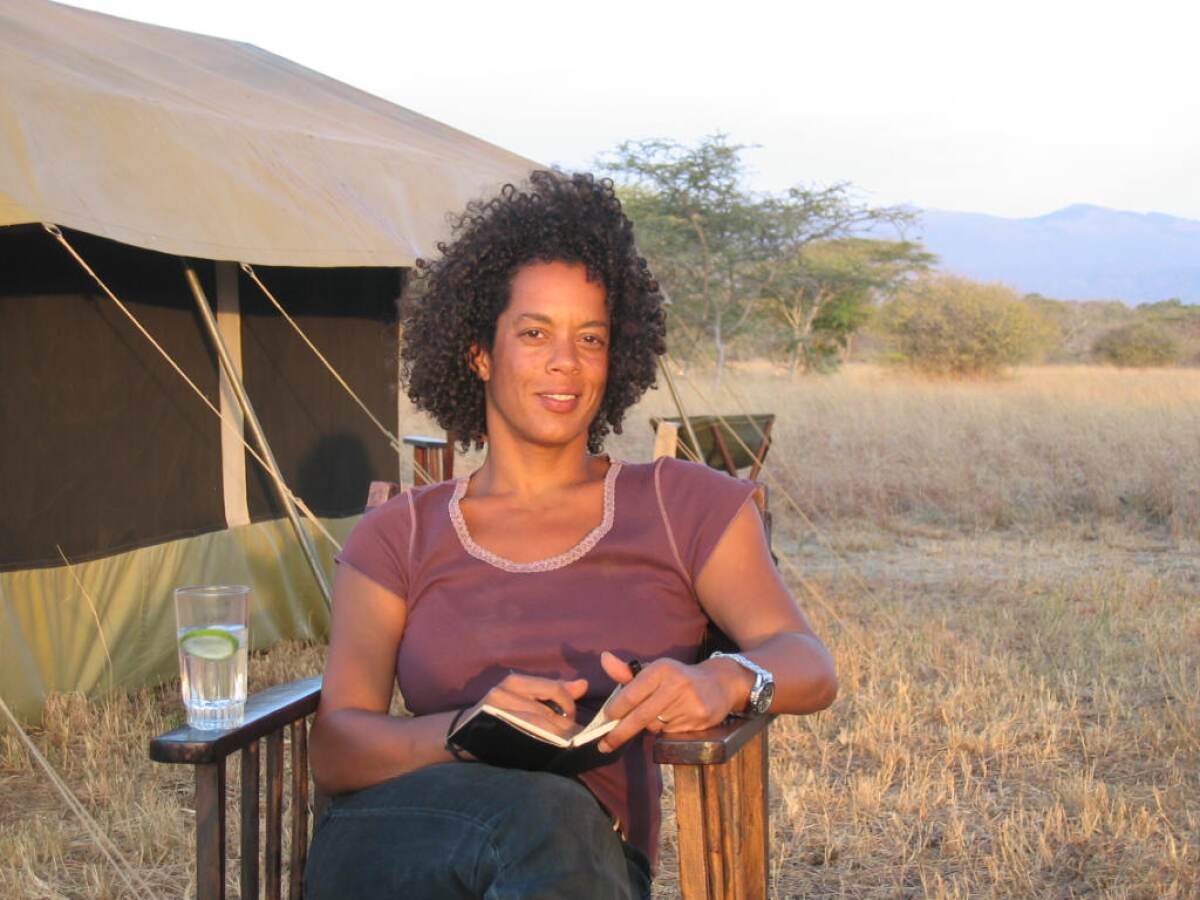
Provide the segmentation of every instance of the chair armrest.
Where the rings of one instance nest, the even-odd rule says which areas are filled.
[[[414,435],[408,435],[402,439],[404,444],[418,448],[431,449],[441,449],[447,447],[447,440],[443,438]]]
[[[153,738],[149,745],[149,756],[154,762],[192,764],[215,763],[259,739],[315,712],[321,693],[321,676],[315,676],[265,689],[248,697],[243,723],[236,728],[216,731],[195,729],[186,725]]]
[[[767,715],[748,719],[731,718],[712,728],[700,731],[671,733],[667,732],[660,734],[654,742],[653,757],[655,763],[675,765],[715,765],[729,762],[742,746],[769,726],[774,716]]]

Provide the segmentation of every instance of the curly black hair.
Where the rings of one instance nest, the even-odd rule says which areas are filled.
[[[632,224],[625,215],[610,180],[556,171],[534,171],[525,185],[506,184],[495,199],[472,202],[454,223],[452,243],[438,243],[440,259],[417,261],[417,276],[401,301],[399,313],[403,339],[400,355],[400,377],[414,406],[427,412],[466,449],[482,446],[486,435],[484,384],[470,367],[471,346],[492,349],[497,320],[509,302],[512,281],[520,267],[533,262],[560,262],[584,264],[589,278],[605,288],[611,328],[608,377],[601,405],[589,428],[588,450],[599,452],[610,429],[619,435],[624,414],[655,382],[657,357],[665,352],[665,316],[659,287],[636,248]]]

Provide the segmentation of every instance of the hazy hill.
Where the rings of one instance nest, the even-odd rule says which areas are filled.
[[[1178,297],[1186,302],[1200,302],[1200,222],[1157,213],[1139,214],[1079,203],[1039,217],[1019,219],[929,209],[921,213],[923,239],[929,249],[940,257],[944,269],[981,280],[1005,282],[1020,291],[1067,299],[1119,299],[1134,303]]]

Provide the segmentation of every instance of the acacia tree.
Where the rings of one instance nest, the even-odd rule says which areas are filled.
[[[913,242],[877,240],[851,237],[807,242],[769,262],[764,287],[765,306],[786,328],[790,372],[826,371],[848,359],[854,334],[866,323],[875,305],[916,273],[927,270],[936,258]]]
[[[743,330],[754,310],[753,298],[743,287],[747,270],[755,261],[753,232],[759,222],[754,198],[740,186],[745,171],[740,156],[746,145],[729,144],[726,135],[715,134],[690,147],[668,140],[625,141],[598,163],[601,169],[615,175],[622,185],[622,196],[627,212],[637,225],[641,250],[653,261],[656,275],[672,301],[672,314],[709,334],[715,346],[718,378],[723,368],[729,342]]]
[[[640,244],[672,301],[673,314],[708,335],[714,345],[718,382],[726,360],[729,344],[770,308],[797,319],[793,332],[802,348],[809,335],[826,328],[831,339],[848,347],[849,333],[863,321],[852,296],[850,271],[843,274],[838,290],[823,293],[815,288],[821,274],[805,269],[816,255],[804,251],[811,244],[846,237],[859,230],[887,223],[903,226],[912,214],[897,208],[871,207],[856,201],[846,183],[820,188],[795,187],[778,194],[752,192],[743,187],[745,168],[740,155],[748,146],[729,143],[726,135],[718,133],[700,140],[694,147],[663,139],[624,142],[597,164],[617,179],[627,211],[638,227]],[[886,249],[876,254],[862,250],[848,253],[860,260],[859,289],[870,293],[868,270],[882,267]],[[894,254],[902,242],[885,242]]]

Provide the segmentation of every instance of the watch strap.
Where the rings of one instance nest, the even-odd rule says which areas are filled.
[[[774,680],[772,673],[740,653],[729,653],[721,651],[716,651],[708,658],[725,658],[733,660],[755,675],[755,682],[751,689],[746,707],[742,714],[755,714],[757,704],[764,688],[768,684],[773,684]]]

